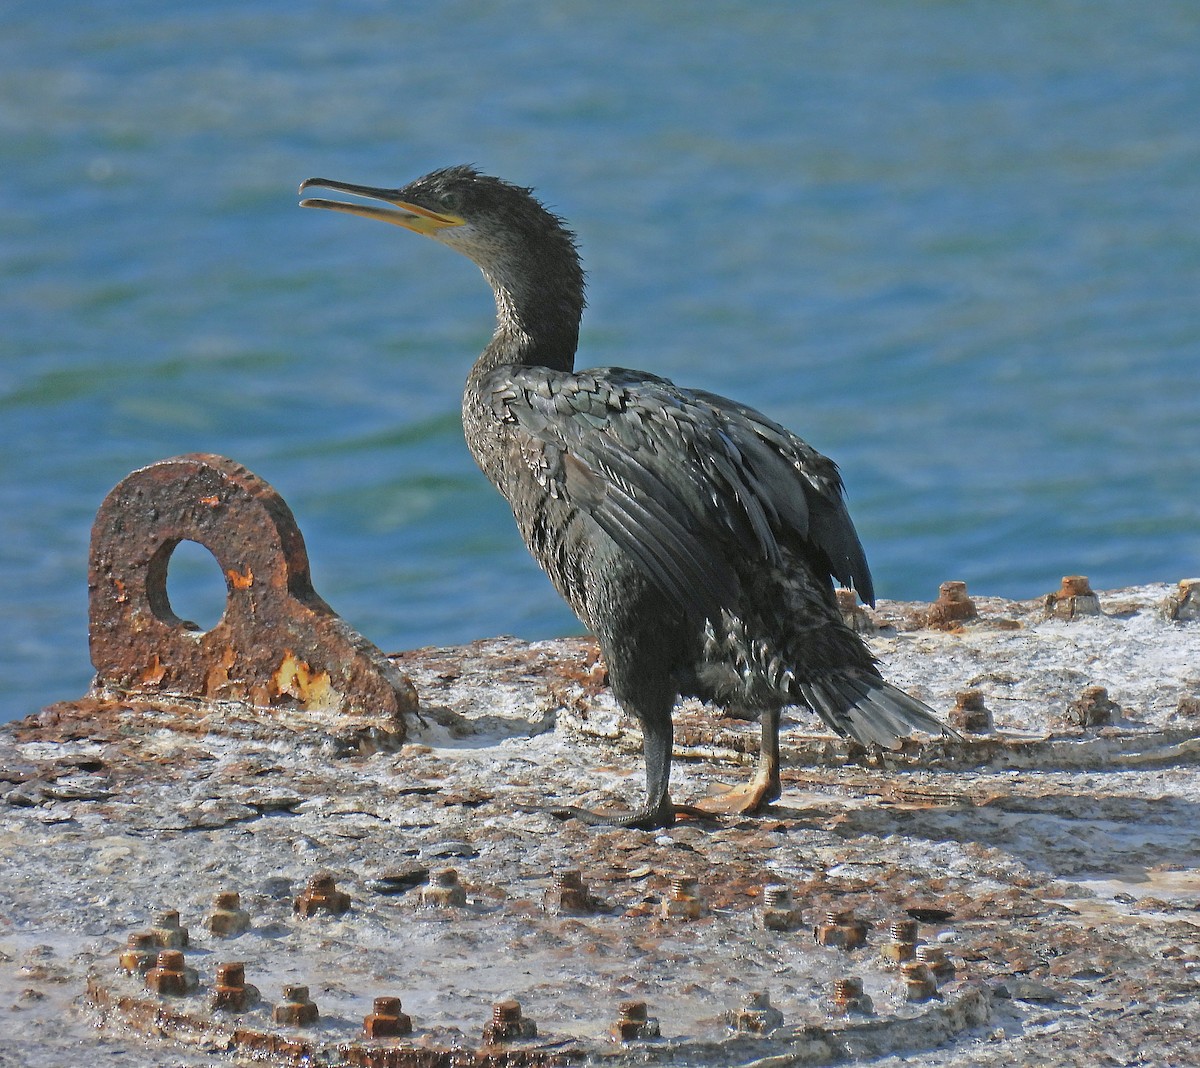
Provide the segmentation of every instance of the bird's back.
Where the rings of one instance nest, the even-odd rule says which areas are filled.
[[[588,626],[595,624],[596,567],[631,567],[677,616],[698,632],[706,620],[720,620],[723,612],[746,616],[744,600],[779,602],[782,595],[763,587],[770,577],[802,571],[790,588],[808,591],[823,603],[832,603],[831,576],[856,587],[866,601],[873,595],[862,547],[844,505],[837,467],[806,443],[760,413],[716,395],[682,388],[661,377],[615,367],[568,373],[536,367],[502,365],[469,386],[463,407],[467,440],[482,468],[508,499],[529,548]]]

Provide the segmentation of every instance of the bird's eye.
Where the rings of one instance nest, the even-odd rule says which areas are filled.
[[[449,192],[440,197],[440,203],[443,208],[452,212],[457,212],[460,207],[460,203],[461,199],[457,193],[453,192]]]

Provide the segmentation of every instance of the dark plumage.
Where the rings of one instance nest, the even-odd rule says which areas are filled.
[[[762,750],[752,784],[711,807],[749,811],[779,796],[778,735],[781,707],[806,703],[836,732],[867,744],[890,744],[916,730],[938,734],[946,730],[927,707],[884,681],[862,641],[842,623],[831,580],[854,587],[867,604],[875,601],[868,565],[843,500],[842,483],[835,464],[778,424],[744,405],[640,371],[612,367],[573,372],[585,283],[572,234],[526,190],[463,166],[431,173],[398,190],[386,190],[312,178],[302,184],[368,197],[391,206],[308,199],[301,204],[380,218],[434,238],[474,260],[495,291],[496,333],[467,376],[462,416],[467,442],[480,467],[508,500],[527,547],[583,622],[599,639],[614,694],[643,727],[648,793],[646,806],[622,821],[640,826],[669,825],[676,813],[668,795],[673,706],[680,695],[694,695],[727,709],[762,715]]]

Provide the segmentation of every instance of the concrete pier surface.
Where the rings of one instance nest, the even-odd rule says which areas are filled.
[[[1084,582],[1025,603],[978,596],[947,583],[937,604],[882,603],[877,612],[847,607],[892,680],[953,718],[964,740],[932,740],[894,752],[863,752],[832,736],[803,708],[784,716],[784,796],[763,816],[684,822],[660,832],[588,827],[547,814],[545,805],[630,806],[642,796],[641,738],[612,702],[594,644],[583,638],[531,643],[502,638],[389,658],[414,683],[422,706],[395,733],[305,709],[90,697],[46,709],[0,730],[0,1066],[301,1064],[420,1065],[604,1063],[901,1065],[1195,1064],[1200,1021],[1200,620],[1200,587],[1157,585],[1092,594]],[[758,728],[686,703],[677,715],[673,796],[682,802],[748,776]]]

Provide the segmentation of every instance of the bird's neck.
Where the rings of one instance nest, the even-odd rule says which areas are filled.
[[[584,302],[582,273],[576,264],[554,269],[529,270],[528,263],[520,274],[484,268],[484,273],[495,294],[497,314],[495,333],[472,370],[472,377],[478,377],[502,365],[542,366],[565,372],[573,370]]]

